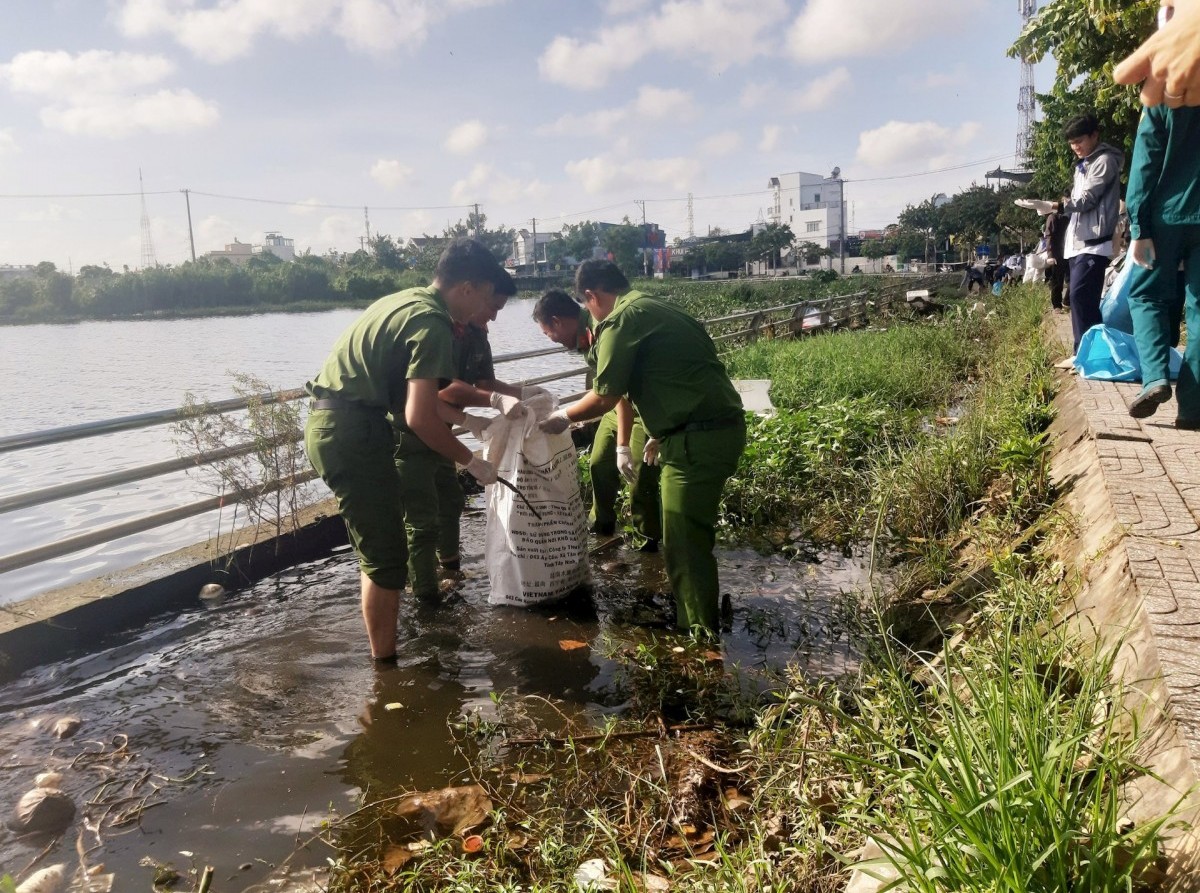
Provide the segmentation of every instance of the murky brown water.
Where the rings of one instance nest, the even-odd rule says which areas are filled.
[[[588,604],[545,611],[489,607],[481,565],[483,516],[476,513],[464,523],[464,548],[472,573],[459,594],[440,608],[402,611],[398,666],[376,671],[369,663],[358,607],[358,571],[349,551],[298,567],[208,607],[152,623],[134,635],[99,645],[95,653],[36,670],[0,689],[0,811],[3,815],[48,767],[65,773],[62,786],[81,809],[70,831],[39,863],[78,866],[76,838],[81,832],[88,862],[116,875],[113,890],[148,889],[154,870],[139,863],[146,857],[186,871],[194,865],[215,865],[214,890],[245,890],[280,874],[285,859],[291,871],[322,865],[328,852],[318,845],[293,853],[324,818],[402,789],[431,789],[455,782],[466,764],[452,746],[447,720],[477,710],[492,716],[492,693],[545,695],[588,717],[621,711],[613,664],[598,648],[603,635],[625,641],[656,634],[651,624],[662,617],[649,600],[628,599],[625,592],[665,590],[661,558],[615,548],[597,557],[597,592]],[[722,589],[732,593],[733,615],[722,642],[727,668],[739,667],[750,685],[767,685],[770,671],[799,660],[815,675],[839,674],[847,668],[848,650],[833,621],[837,599],[863,582],[855,562],[831,557],[818,564],[761,556],[749,550],[721,550]],[[19,873],[47,843],[0,832],[0,872]],[[84,720],[76,737],[58,742],[44,722],[70,713]],[[563,651],[561,640],[585,641],[590,647]]]

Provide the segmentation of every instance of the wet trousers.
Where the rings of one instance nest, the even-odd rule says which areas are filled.
[[[685,632],[700,629],[716,633],[719,622],[719,595],[717,565],[713,554],[716,527],[724,484],[735,472],[746,441],[745,424],[708,431],[683,432],[663,438],[660,449],[661,476],[660,491],[662,505],[664,562],[676,602],[678,627]]]
[[[394,458],[400,481],[400,500],[402,508],[404,534],[407,538],[409,578],[414,596],[425,601],[436,601],[439,593],[438,559],[447,562],[458,558],[461,514],[465,505],[465,497],[454,463],[429,448],[414,433],[397,432]]]
[[[1171,225],[1157,222],[1153,226],[1156,261],[1152,270],[1136,267],[1131,271],[1130,292],[1130,309],[1142,370],[1143,389],[1169,380],[1169,348],[1178,341],[1178,316],[1180,300],[1177,269],[1181,259],[1186,266],[1183,306],[1189,335],[1177,385],[1178,417],[1189,422],[1200,422],[1200,225]]]
[[[603,416],[598,425],[590,453],[589,466],[593,491],[593,498],[589,521],[592,529],[614,527],[617,519],[616,506],[623,480],[616,467],[616,451],[617,417],[614,409]],[[647,434],[640,418],[635,418],[631,433],[630,444],[636,475],[630,490],[630,506],[634,532],[644,540],[660,540],[662,536],[659,494],[659,469],[655,466],[644,467],[641,461]]]

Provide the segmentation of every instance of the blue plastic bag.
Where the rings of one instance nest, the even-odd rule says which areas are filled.
[[[998,279],[993,282],[992,288],[992,294],[995,296],[1001,296],[1003,292],[1003,284],[1001,280]]]
[[[1129,296],[1132,270],[1135,265],[1127,258],[1104,293],[1099,308],[1104,325],[1132,335],[1133,325],[1129,305]]]
[[[1141,362],[1135,340],[1129,333],[1102,324],[1093,326],[1082,335],[1075,359],[1075,365],[1083,378],[1121,382],[1140,382],[1142,378]],[[1169,375],[1172,380],[1177,379],[1182,362],[1182,355],[1179,350],[1171,348],[1169,359]]]

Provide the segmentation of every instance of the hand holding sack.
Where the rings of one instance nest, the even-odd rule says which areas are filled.
[[[559,434],[565,431],[570,426],[571,422],[565,409],[559,409],[550,414],[538,424],[539,429],[546,434],[553,435]]]
[[[1148,270],[1153,269],[1155,265],[1156,255],[1153,240],[1147,238],[1134,240],[1131,244],[1129,250],[1129,257],[1135,265],[1142,267]]]
[[[632,484],[636,477],[636,472],[634,468],[631,447],[627,446],[618,446],[616,449],[616,465],[619,472],[624,479]]]
[[[659,463],[659,448],[660,444],[657,438],[651,437],[646,441],[643,453],[643,463],[652,466],[657,466]]]
[[[467,429],[476,440],[483,441],[485,433],[492,423],[493,419],[468,413],[464,413],[463,427]]]
[[[524,412],[524,408],[519,398],[506,395],[499,392],[492,392],[490,399],[490,404],[492,408],[501,412],[506,418],[513,419],[521,417]]]
[[[479,457],[473,457],[466,467],[466,470],[483,486],[488,486],[495,483],[498,475],[496,467],[491,463]]]
[[[526,401],[534,397],[552,394],[547,389],[538,385],[527,385],[522,387],[520,396],[522,401]]]

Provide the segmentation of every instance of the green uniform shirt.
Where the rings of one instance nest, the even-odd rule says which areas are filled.
[[[743,414],[741,401],[717,355],[716,348],[703,326],[688,314],[668,304],[633,290],[618,298],[610,315],[597,325],[595,353],[597,372],[593,388],[597,394],[630,397],[651,436],[663,436],[691,423],[722,420]]]
[[[365,310],[361,316],[342,333],[318,375],[306,385],[306,390],[316,398],[335,397],[356,402],[368,407],[403,415],[409,379],[450,380],[454,373],[451,317],[440,294],[431,287],[410,289],[381,298]]]
[[[454,362],[456,373],[456,378],[474,386],[480,381],[486,380],[490,381],[495,379],[493,356],[487,333],[482,327],[469,323],[464,327],[455,330],[454,345]]]
[[[1162,105],[1143,109],[1134,147],[1126,196],[1126,204],[1130,219],[1130,239],[1152,238],[1154,222],[1176,225],[1200,225],[1200,107],[1184,107],[1173,109]]]

